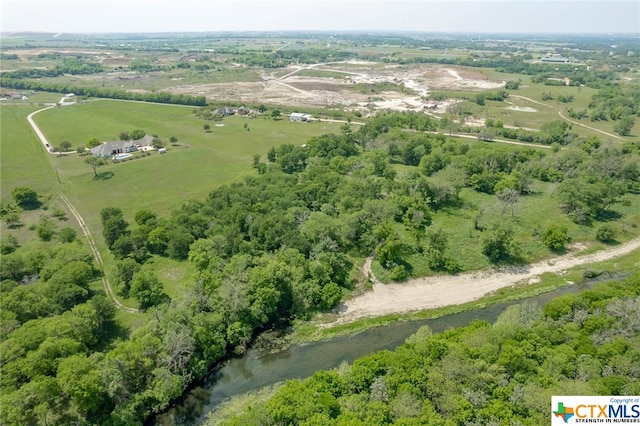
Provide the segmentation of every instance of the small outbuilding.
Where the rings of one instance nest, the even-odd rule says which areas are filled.
[[[303,113],[291,113],[289,117],[290,121],[293,122],[307,122],[311,120],[311,115]]]

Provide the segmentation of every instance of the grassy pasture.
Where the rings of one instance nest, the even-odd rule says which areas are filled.
[[[98,170],[106,179],[94,179],[93,170],[75,155],[54,156],[50,159],[58,170],[68,195],[92,224],[95,230],[98,212],[105,206],[120,206],[131,220],[136,211],[147,208],[164,215],[190,198],[203,199],[214,187],[257,173],[251,166],[253,155],[260,154],[265,162],[267,149],[284,143],[303,144],[309,137],[329,132],[339,132],[339,124],[321,123],[295,124],[285,120],[278,121],[232,117],[225,119],[221,128],[210,122],[211,129],[208,133],[203,130],[204,121],[193,116],[193,108],[128,102],[98,100],[87,104],[44,111],[35,117],[46,136],[57,146],[61,140],[69,140],[74,146],[83,145],[91,136],[104,140],[115,140],[120,132],[141,129],[166,141],[171,135],[178,138],[180,146],[167,145],[168,152],[165,156],[154,153],[147,157],[102,167]],[[248,124],[248,131],[243,127]]]
[[[487,102],[487,107],[484,108],[484,116],[492,116],[503,120],[505,124],[511,125],[515,122],[524,127],[539,128],[541,124],[560,118],[557,111],[562,111],[567,118],[566,110],[570,108],[576,110],[587,109],[592,98],[599,90],[588,87],[562,86],[549,86],[539,83],[532,83],[530,76],[525,75],[501,73],[491,69],[481,69],[482,73],[493,80],[521,80],[521,84],[518,90],[509,90],[511,96],[506,100],[517,106],[525,106],[537,109],[536,113],[505,110],[509,105],[502,102]],[[587,117],[579,120],[571,119],[580,123],[606,132],[615,134],[614,128],[616,121],[592,121]],[[597,133],[579,126],[574,125],[572,130],[582,136],[595,134],[602,140],[613,139],[605,135]],[[572,102],[562,103],[557,100],[559,95],[575,97]],[[523,99],[519,99],[514,96],[523,96],[551,106],[547,107]],[[554,99],[550,100],[542,100],[542,93],[551,93]],[[636,126],[631,133],[635,135],[640,127]],[[503,112],[509,115],[504,116]]]
[[[489,117],[503,121],[504,125],[537,129],[547,122],[562,119],[559,115],[560,111],[568,118],[567,109],[572,108],[577,111],[587,109],[592,97],[598,90],[587,87],[563,86],[547,86],[540,83],[531,83],[531,76],[518,74],[503,73],[490,69],[477,68],[472,70],[481,72],[493,81],[521,81],[520,87],[516,90],[509,90],[510,96],[505,102],[487,101],[485,106],[479,106],[474,103],[475,95],[484,92],[495,92],[496,90],[485,90],[477,89],[437,91],[439,93],[452,98],[467,98],[471,102],[465,106],[476,118],[482,120]],[[599,121],[593,122],[587,117],[582,119],[570,119],[577,122],[609,133],[616,134],[614,130],[615,121]],[[572,125],[572,131],[583,137],[596,134],[603,141],[621,142],[619,140],[577,125]],[[567,96],[572,95],[574,100],[565,104],[557,100],[559,95]],[[526,107],[536,109],[535,113],[508,109],[510,107]],[[553,96],[553,100],[542,100],[542,93],[549,93]],[[632,135],[636,135],[640,126],[636,126],[632,131]],[[529,98],[539,103],[520,98],[518,96]]]
[[[55,173],[44,153],[44,149],[37,139],[26,119],[27,115],[43,107],[27,105],[3,105],[0,111],[1,124],[0,129],[0,155],[1,167],[0,171],[1,181],[1,200],[4,204],[12,199],[11,191],[18,186],[29,186],[41,194],[50,192],[52,183],[55,179]]]
[[[595,231],[605,221],[595,221],[587,225],[580,225],[573,222],[561,211],[556,194],[556,184],[538,181],[532,183],[532,194],[521,197],[515,206],[513,216],[508,208],[503,214],[503,203],[498,200],[497,196],[478,192],[464,187],[459,194],[464,206],[460,209],[444,209],[433,213],[433,222],[429,229],[443,229],[448,236],[448,244],[447,255],[455,259],[463,271],[485,269],[493,267],[487,257],[482,254],[482,241],[495,225],[504,224],[514,230],[514,242],[518,249],[517,255],[527,263],[538,261],[565,253],[551,251],[542,243],[540,235],[550,225],[566,226],[570,240],[569,245],[582,242],[588,243],[591,251],[606,248],[605,244],[595,241]],[[640,234],[640,195],[631,193],[626,195],[629,205],[616,204],[610,209],[620,215],[620,219],[613,224],[616,231],[616,243],[626,241]],[[405,259],[413,267],[412,276],[424,276],[434,274],[429,268],[425,254],[412,251]],[[377,262],[373,262],[372,266],[376,276],[384,282],[391,282],[390,273]],[[415,245],[415,238],[400,226],[395,229],[402,234],[403,240]],[[402,165],[394,166],[401,175],[415,168]],[[461,138],[461,142],[471,145],[485,143]],[[483,231],[474,229],[474,218],[482,211],[477,222]],[[509,146],[505,146],[509,149],[518,150],[524,148]],[[441,180],[438,173],[433,176],[434,181]],[[423,247],[427,244],[423,238]]]
[[[20,213],[20,225],[9,228],[4,221],[0,221],[0,236],[4,239],[10,234],[16,237],[21,247],[36,251],[58,244],[55,235],[51,242],[42,242],[36,235],[35,226],[44,217],[48,218],[56,227],[58,232],[61,228],[68,227],[75,229],[80,239],[82,234],[80,228],[54,190],[57,181],[54,170],[42,146],[28,124],[26,118],[28,114],[40,108],[36,106],[6,105],[0,109],[0,175],[0,188],[1,202],[5,204],[13,201],[12,192],[16,186],[29,186],[38,192],[41,203],[40,208],[33,210],[25,210]],[[53,211],[60,209],[66,213],[66,217],[60,219],[53,217]]]
[[[26,116],[40,107],[8,106],[2,108],[2,203],[10,201],[12,188],[22,185],[30,186],[47,198],[50,208],[65,206],[53,195],[55,186],[63,191],[83,217],[102,253],[107,273],[113,268],[114,260],[103,241],[99,213],[102,208],[109,206],[121,207],[130,223],[138,210],[145,208],[164,216],[190,198],[203,199],[213,188],[257,173],[251,166],[253,155],[260,154],[265,162],[268,148],[284,143],[303,144],[312,136],[330,132],[339,132],[340,124],[324,123],[293,124],[286,120],[278,121],[232,117],[225,119],[221,128],[211,123],[211,132],[205,132],[202,127],[205,122],[194,117],[193,108],[117,101],[94,101],[86,104],[47,110],[35,116],[37,122],[53,146],[64,140],[72,141],[73,146],[82,145],[90,136],[112,141],[121,132],[141,128],[166,140],[171,136],[177,136],[181,146],[169,146],[166,156],[154,153],[147,157],[99,168],[101,179],[95,179],[92,169],[77,154],[53,155],[46,153],[26,121]],[[154,257],[148,263],[163,283],[167,294],[173,298],[179,297],[193,273],[192,265]],[[40,243],[28,225],[35,224],[46,211],[38,210],[20,215],[24,226],[10,230],[2,223],[2,235],[11,232],[25,245],[35,247]],[[53,220],[59,228],[69,226],[77,229],[77,225],[67,211],[68,221]],[[131,315],[119,313],[121,319],[133,327],[138,320]],[[136,306],[135,300],[119,298],[127,306]],[[94,290],[100,290],[100,284],[96,282]],[[56,171],[60,177],[61,184],[57,182]],[[250,126],[248,132],[244,127],[245,122]]]

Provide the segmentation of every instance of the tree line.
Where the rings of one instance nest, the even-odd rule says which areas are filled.
[[[65,74],[78,75],[82,75],[99,73],[104,71],[102,65],[96,62],[72,58],[74,59],[66,59],[60,64],[51,69],[40,69],[36,68],[30,69],[23,69],[2,73],[2,77],[14,79],[34,78],[57,77]]]
[[[162,92],[150,93],[134,93],[116,90],[86,87],[73,86],[64,84],[47,83],[36,80],[27,80],[8,78],[3,75],[0,78],[0,85],[16,89],[25,90],[35,90],[59,93],[73,93],[78,96],[105,98],[148,102],[196,106],[207,106],[207,101],[205,96],[193,96],[181,94],[171,94]]]

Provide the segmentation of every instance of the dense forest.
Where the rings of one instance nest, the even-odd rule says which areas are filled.
[[[537,426],[549,423],[551,395],[640,395],[640,274],[619,282],[601,284],[578,295],[570,294],[558,297],[542,308],[535,303],[510,306],[493,325],[479,320],[468,326],[437,334],[424,327],[393,352],[383,351],[359,359],[332,371],[318,371],[310,379],[288,381],[265,403],[247,407],[243,413],[225,424],[232,425],[408,425],[490,425],[515,424]]]

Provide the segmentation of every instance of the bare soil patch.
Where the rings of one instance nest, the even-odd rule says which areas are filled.
[[[306,91],[321,91],[336,92],[344,90],[344,85],[329,82],[317,81],[307,81],[303,82],[299,81],[287,81],[287,85],[288,84],[301,90]]]
[[[579,256],[579,251],[529,265],[499,268],[494,270],[475,272],[451,276],[435,276],[412,279],[404,283],[382,284],[375,277],[371,271],[372,258],[368,258],[363,268],[363,273],[373,282],[373,290],[346,301],[338,307],[338,318],[333,322],[325,325],[325,327],[356,321],[360,318],[382,316],[397,313],[403,313],[466,303],[475,300],[505,287],[535,282],[544,273],[558,273],[579,265],[601,262],[628,254],[640,248],[640,236],[627,243],[591,254]],[[581,245],[573,247],[577,250],[583,250],[585,246]]]
[[[432,65],[400,66],[358,61],[318,64],[301,67],[290,67],[284,70],[262,72],[262,82],[242,82],[217,84],[181,85],[168,89],[171,93],[204,96],[213,100],[232,100],[246,102],[264,102],[305,107],[329,107],[338,105],[348,110],[358,110],[364,113],[385,109],[421,111],[432,108],[432,102],[426,99],[430,90],[475,90],[494,89],[504,86],[504,81],[492,81],[480,72],[459,67]],[[306,69],[315,71],[329,70],[341,72],[344,76],[337,73],[336,78],[300,76],[299,72]],[[392,83],[406,88],[403,92],[390,90],[380,92],[374,91],[377,84]],[[357,84],[371,86],[373,93],[363,93],[355,89]]]

